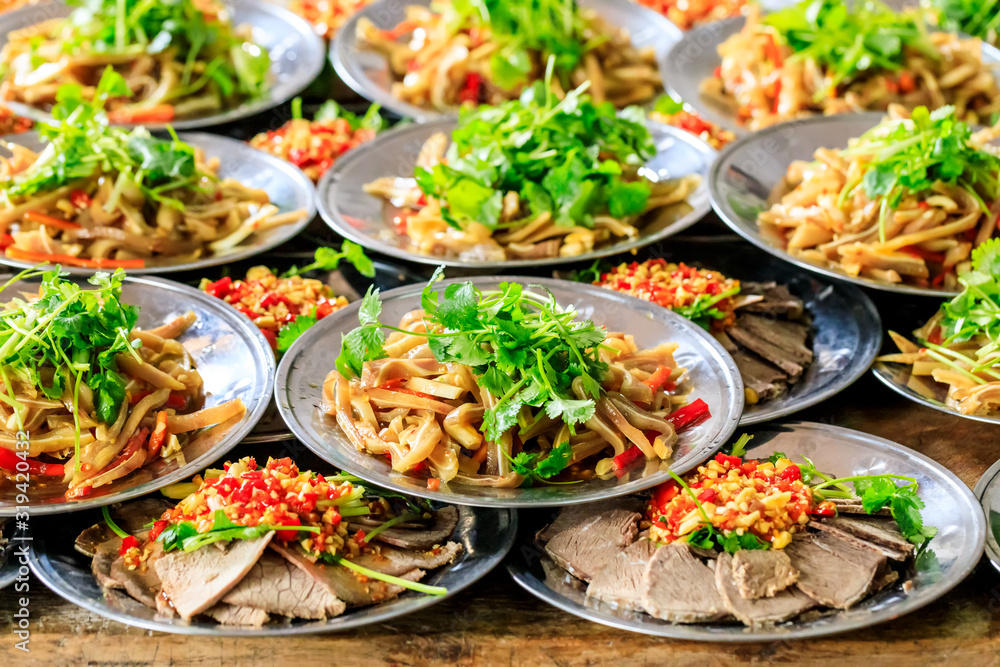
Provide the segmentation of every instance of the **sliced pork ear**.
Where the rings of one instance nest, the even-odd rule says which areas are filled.
[[[774,596],[779,592],[786,589],[797,581],[799,574],[792,566],[788,555],[782,550],[738,550],[731,559],[732,577],[741,597],[748,600]]]
[[[573,575],[585,581],[591,581],[596,574],[607,567],[618,554],[635,541],[638,531],[637,521],[642,517],[638,512],[633,512],[621,509],[613,509],[599,513],[557,533],[545,546],[545,550],[553,560]]]
[[[870,589],[873,581],[885,562],[885,558],[872,551],[856,547],[829,534],[821,533],[797,535],[785,549],[793,565],[799,572],[798,588],[820,604],[846,610],[866,595]]]
[[[313,562],[297,547],[275,543],[271,547],[293,564],[308,574],[318,583],[327,589],[330,593],[350,606],[366,606],[389,600],[399,595],[405,588],[375,580],[363,580],[355,572],[342,565]],[[411,581],[419,581],[426,573],[420,569],[414,569],[399,577]]]
[[[205,610],[204,614],[214,619],[220,624],[234,626],[243,626],[259,628],[270,620],[269,614],[265,611],[256,608],[235,606],[220,603]]]
[[[168,598],[179,615],[187,620],[213,606],[248,573],[261,556],[274,534],[270,532],[264,536],[251,540],[234,540],[224,547],[207,546],[190,552],[172,552],[155,561],[154,568],[162,583],[162,592]]]
[[[458,523],[459,515],[458,509],[453,506],[445,506],[433,514],[433,525],[426,529],[407,529],[395,527],[377,533],[374,540],[404,548],[415,549],[428,549],[442,544],[448,540],[454,531]]]
[[[120,557],[120,551],[123,540],[116,536],[98,545],[94,553],[91,565],[91,570],[99,585],[103,588],[124,588],[123,584],[114,578],[111,572],[113,563]]]
[[[722,552],[717,560],[715,573],[717,589],[728,611],[740,621],[749,626],[777,623],[794,617],[816,606],[816,602],[796,588],[782,590],[773,596],[756,599],[747,599],[742,595],[743,591],[734,576],[734,557]],[[759,553],[755,551],[748,552],[739,551],[736,556],[745,553]]]
[[[642,610],[642,583],[646,568],[657,547],[654,543],[647,539],[639,539],[617,554],[608,566],[597,573],[591,581],[586,591],[587,595],[615,605],[622,609],[631,610]]]
[[[908,540],[903,535],[894,519],[875,516],[858,516],[854,517],[839,516],[814,522],[810,525],[817,528],[832,527],[861,539],[910,555],[914,552],[914,545]]]
[[[237,608],[242,607],[258,609],[268,613],[295,618],[314,619],[324,619],[340,615],[345,611],[346,605],[304,571],[273,551],[268,551],[263,554],[243,579],[222,598],[222,602]]]
[[[573,505],[562,508],[557,516],[551,523],[536,534],[536,539],[542,542],[548,542],[559,533],[568,529],[575,527],[601,513],[613,509],[620,509],[632,512],[641,513],[644,507],[644,501],[640,498],[632,496],[625,496],[593,503]]]
[[[461,544],[453,542],[448,542],[443,545],[434,549],[422,551],[400,549],[387,545],[377,545],[372,552],[365,552],[358,556],[351,558],[352,562],[375,571],[392,576],[398,576],[418,568],[426,570],[435,569],[453,561],[462,550]]]
[[[646,612],[656,618],[677,623],[693,623],[719,620],[728,614],[725,604],[715,585],[715,571],[693,554],[686,543],[676,542],[657,549],[648,563],[641,585],[641,603]]]

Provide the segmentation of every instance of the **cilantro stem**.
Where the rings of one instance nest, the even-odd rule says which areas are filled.
[[[714,527],[706,511],[701,503],[690,487],[677,473],[670,469],[669,473],[671,477],[685,489],[695,503],[699,512],[702,516],[705,523],[714,529]]]
[[[421,514],[411,513],[404,513],[382,523],[369,532],[365,533],[365,542],[368,543],[376,536],[382,532],[404,522],[421,518]]]
[[[357,564],[339,555],[328,555],[334,562],[368,577],[411,590],[435,596],[443,596],[447,594],[447,589],[443,587],[431,586],[417,582],[415,582],[378,572]]]
[[[118,537],[123,538],[129,537],[129,533],[120,528],[111,518],[109,510],[107,506],[103,506],[101,509],[104,520],[106,524]]]
[[[822,483],[812,487],[813,491],[820,491],[828,486],[850,482],[879,478],[886,478],[903,480],[911,483],[901,488],[916,487],[917,483],[915,478],[900,475],[890,474],[882,474],[880,475],[860,475],[826,480]]]

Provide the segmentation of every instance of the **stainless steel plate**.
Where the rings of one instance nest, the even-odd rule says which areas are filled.
[[[140,306],[138,326],[152,328],[192,310],[197,316],[197,322],[178,339],[192,356],[204,382],[205,406],[209,407],[239,397],[246,406],[246,414],[236,423],[224,423],[197,433],[183,450],[184,464],[175,458],[160,459],[109,485],[99,487],[82,500],[65,500],[63,485],[31,486],[28,494],[30,511],[33,516],[68,512],[98,507],[140,496],[191,476],[225,454],[245,437],[261,418],[272,393],[275,364],[268,342],[252,322],[223,302],[193,288],[162,279],[130,277],[126,279],[123,289],[122,302]],[[4,480],[0,482],[0,516],[12,516],[16,512],[18,491],[11,481]],[[31,284],[38,285],[38,280],[18,283],[0,292],[0,301],[5,302]],[[86,288],[84,279],[75,279]]]
[[[926,523],[940,529],[930,546],[937,558],[939,569],[924,560],[911,578],[912,588],[907,592],[899,582],[846,611],[831,611],[815,619],[784,622],[771,627],[750,629],[737,624],[717,623],[690,625],[672,624],[639,612],[626,612],[584,595],[585,588],[562,570],[550,567],[548,577],[543,566],[544,553],[532,543],[534,525],[546,520],[546,515],[524,515],[519,557],[508,559],[508,568],[515,581],[535,596],[567,612],[592,621],[635,632],[687,640],[725,642],[778,641],[830,635],[875,625],[917,610],[947,593],[969,574],[981,558],[987,526],[977,500],[963,482],[940,464],[918,453],[881,438],[831,425],[812,423],[794,423],[757,429],[746,456],[763,459],[775,451],[783,451],[795,461],[806,455],[822,470],[838,476],[891,473],[915,477],[920,485],[919,495],[926,505],[922,513]]]
[[[263,253],[284,243],[300,233],[316,215],[315,189],[309,178],[296,167],[277,157],[252,148],[245,143],[226,137],[204,133],[183,133],[179,138],[204,151],[206,160],[217,156],[220,160],[219,177],[235,179],[248,187],[265,191],[281,213],[299,210],[305,211],[301,220],[256,234],[229,253],[208,256],[191,262],[171,263],[167,260],[143,268],[129,270],[129,275],[145,275],[197,270],[214,266],[227,264]],[[37,151],[45,147],[36,132],[9,136],[3,139]],[[34,267],[34,263],[11,259],[0,253],[0,264],[21,268]],[[76,275],[91,275],[94,270],[64,266],[64,271]]]
[[[571,257],[493,261],[469,261],[461,259],[418,254],[407,248],[408,240],[396,234],[387,220],[384,201],[363,191],[364,184],[384,176],[412,177],[417,156],[425,141],[436,132],[450,133],[456,125],[454,120],[440,120],[418,125],[411,125],[388,132],[344,155],[324,176],[318,184],[320,214],[329,226],[337,233],[375,251],[405,260],[434,265],[458,266],[478,270],[535,267],[542,261],[548,264],[589,261],[648,245],[684,230],[705,216],[710,208],[707,184],[708,171],[716,152],[703,142],[685,131],[655,123],[649,124],[659,153],[646,165],[663,179],[677,178],[691,174],[701,175],[702,182],[686,202],[669,206],[652,213],[637,224],[640,229],[639,237],[598,248],[587,254]]]
[[[673,262],[697,263],[741,281],[774,281],[788,286],[791,292],[804,300],[806,309],[812,318],[814,360],[802,378],[783,396],[744,407],[740,427],[773,420],[789,415],[828,399],[851,385],[867,371],[878,352],[882,337],[882,327],[876,307],[862,290],[842,283],[828,283],[737,242],[716,238],[693,241],[677,238],[663,244],[663,251],[644,252],[641,256],[662,257]]]
[[[977,484],[973,492],[980,502],[986,517],[987,528],[986,532],[985,551],[987,557],[996,569],[1000,571],[1000,460],[984,474]]]
[[[432,0],[379,0],[358,12],[345,23],[331,43],[330,55],[337,73],[345,83],[360,95],[405,118],[411,118],[419,123],[431,121],[454,115],[423,108],[401,101],[390,92],[393,79],[385,56],[373,51],[360,49],[356,39],[357,22],[363,17],[369,19],[379,29],[390,30],[406,19],[406,6],[429,6]],[[657,62],[662,62],[670,48],[682,38],[681,30],[661,14],[629,0],[577,0],[581,8],[594,10],[610,24],[627,30],[635,47],[639,49],[652,48],[657,56]]]
[[[831,116],[819,116],[772,126],[739,139],[721,151],[710,172],[709,185],[713,208],[727,225],[747,240],[775,256],[809,271],[842,281],[895,293],[944,297],[958,292],[885,282],[866,278],[850,276],[841,270],[812,264],[787,252],[784,241],[774,233],[758,227],[757,214],[769,207],[769,200],[780,186],[790,163],[795,160],[812,161],[815,150],[822,147],[845,148],[849,139],[859,136],[879,123],[884,114],[871,112]]]
[[[550,279],[480,277],[471,279],[480,288],[494,288],[501,281],[514,281],[548,287],[562,306],[574,306],[581,316],[607,328],[632,334],[641,349],[672,341],[681,344],[675,356],[679,365],[687,368],[693,387],[692,398],[702,398],[709,405],[712,418],[682,434],[671,462],[648,462],[645,467],[636,467],[619,479],[597,479],[569,485],[541,485],[528,488],[504,489],[444,483],[438,491],[429,491],[425,479],[394,472],[387,460],[358,452],[334,422],[320,411],[323,380],[332,369],[340,348],[342,335],[357,327],[358,302],[321,320],[292,346],[279,365],[275,393],[280,412],[296,437],[323,459],[381,487],[436,500],[476,506],[520,507],[565,505],[623,495],[649,487],[669,478],[668,470],[686,472],[722,447],[736,428],[743,403],[743,385],[733,360],[707,332],[671,311],[642,300],[587,285]],[[398,288],[383,295],[382,322],[396,324],[404,314],[418,307],[422,285]],[[446,285],[458,280],[448,280],[439,284]]]
[[[271,58],[271,80],[267,95],[263,98],[250,101],[232,109],[197,118],[178,119],[170,123],[145,124],[150,130],[165,129],[168,125],[177,130],[205,128],[242,119],[280,105],[304,90],[319,74],[323,66],[325,46],[308,22],[288,10],[270,3],[256,0],[230,0],[227,4],[234,26],[251,25],[253,41],[267,49]],[[53,1],[27,7],[0,15],[0,49],[6,44],[10,33],[52,19],[68,16],[73,9],[61,3]],[[51,122],[51,113],[19,102],[4,102],[16,113],[40,122]]]
[[[481,578],[499,564],[511,547],[516,534],[517,513],[506,509],[459,507],[459,522],[452,539],[464,545],[463,553],[452,563],[430,573],[423,583],[446,587],[449,592],[444,596],[429,596],[408,592],[387,603],[349,611],[341,616],[323,621],[278,620],[258,629],[229,626],[198,620],[188,623],[176,617],[166,618],[125,594],[115,591],[105,596],[92,574],[89,559],[75,551],[73,544],[77,533],[101,519],[100,513],[92,512],[44,521],[36,519],[32,527],[33,541],[29,557],[31,570],[47,587],[68,601],[94,613],[118,622],[151,630],[178,634],[245,637],[260,636],[285,636],[343,631],[378,623],[421,611],[460,592]]]
[[[693,106],[703,118],[741,135],[751,132],[738,121],[733,108],[701,94],[700,88],[703,81],[714,76],[714,69],[722,63],[717,48],[727,39],[741,30],[745,23],[745,17],[734,17],[698,26],[685,33],[660,63],[660,70],[666,90]],[[985,64],[994,66],[1000,63],[1000,50],[988,44],[982,43],[982,57]],[[792,3],[778,2],[767,9],[775,10]]]
[[[21,567],[20,556],[14,551],[22,546],[25,542],[12,539],[17,535],[22,535],[23,531],[16,530],[14,522],[10,520],[7,525],[3,527],[3,534],[6,544],[0,545],[0,589],[7,587],[21,574],[18,569]]]

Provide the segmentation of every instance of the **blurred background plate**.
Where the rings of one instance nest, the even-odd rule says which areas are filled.
[[[123,285],[122,302],[140,307],[138,327],[153,328],[193,310],[197,317],[196,323],[177,339],[192,357],[204,383],[205,408],[241,397],[247,412],[237,421],[229,421],[194,433],[182,451],[183,457],[161,458],[110,484],[97,487],[88,496],[68,501],[64,496],[66,486],[60,483],[40,485],[33,483],[29,488],[29,504],[32,517],[89,509],[137,497],[191,476],[224,455],[245,437],[261,418],[271,397],[274,379],[275,361],[266,339],[252,322],[230,306],[193,288],[162,279],[128,277]],[[16,513],[18,491],[11,479],[0,479],[0,516],[12,516]],[[0,302],[4,302],[27,289],[37,289],[39,280],[17,282],[0,293]],[[92,287],[77,277],[76,281],[86,289]]]
[[[998,461],[986,472],[976,485],[973,493],[979,499],[986,517],[987,529],[987,536],[985,544],[985,554],[996,569],[1000,571],[1000,461]]]
[[[359,302],[322,319],[293,345],[279,364],[275,393],[279,410],[295,436],[321,458],[378,486],[417,496],[466,505],[504,507],[559,506],[629,494],[669,479],[669,469],[682,473],[701,463],[727,443],[738,423],[744,400],[742,381],[732,359],[706,331],[671,311],[635,298],[588,285],[550,279],[478,277],[471,281],[482,289],[494,288],[502,280],[515,280],[524,284],[536,284],[551,290],[561,307],[575,306],[581,317],[633,336],[640,350],[667,342],[680,343],[675,358],[679,366],[687,368],[692,388],[691,400],[702,398],[709,406],[712,418],[681,433],[671,461],[647,461],[627,469],[621,478],[595,479],[568,485],[545,485],[509,489],[442,483],[438,491],[428,490],[426,477],[395,473],[386,459],[357,451],[333,420],[321,411],[323,383],[340,351],[341,336],[358,326]],[[422,285],[399,288],[383,295],[381,321],[395,325],[405,313],[419,307]],[[457,280],[446,280],[437,285],[441,288]]]
[[[410,118],[419,123],[438,120],[449,115],[432,109],[426,109],[401,101],[390,92],[393,79],[385,56],[372,50],[359,49],[356,38],[357,23],[362,18],[368,18],[378,29],[387,30],[395,27],[405,19],[407,6],[430,6],[432,0],[379,0],[355,14],[341,29],[331,44],[330,55],[337,73],[343,81],[361,95],[404,118]],[[593,10],[610,24],[628,30],[635,48],[653,48],[661,64],[671,46],[681,39],[682,33],[678,27],[659,13],[630,0],[577,0],[580,8]]]
[[[701,175],[702,182],[686,201],[652,211],[634,225],[640,230],[639,236],[597,248],[591,252],[579,256],[538,259],[512,259],[500,261],[469,261],[453,257],[442,257],[419,254],[407,248],[408,238],[396,234],[391,225],[392,209],[382,198],[367,194],[362,186],[379,178],[389,176],[412,178],[418,154],[425,141],[436,132],[450,133],[455,127],[455,121],[446,119],[419,125],[404,126],[385,133],[349,152],[339,159],[320,181],[317,188],[321,216],[335,232],[374,251],[401,259],[424,264],[454,266],[477,270],[505,270],[536,267],[541,263],[550,264],[590,261],[650,244],[686,229],[710,212],[707,178],[716,151],[686,131],[656,123],[649,124],[658,153],[645,165],[662,179],[672,179],[691,174]]]
[[[914,612],[947,593],[968,576],[981,558],[987,526],[977,499],[960,479],[932,459],[887,440],[856,431],[825,424],[803,422],[756,428],[745,458],[766,458],[775,451],[785,452],[794,462],[808,456],[819,470],[838,476],[870,474],[898,474],[917,478],[920,496],[927,506],[921,511],[926,524],[940,529],[928,548],[937,558],[926,558],[917,564],[915,576],[884,589],[848,610],[827,612],[812,618],[789,621],[771,626],[750,628],[734,623],[673,624],[637,611],[624,611],[585,595],[586,586],[553,564],[533,540],[536,531],[553,518],[553,512],[522,512],[520,546],[508,561],[508,569],[518,584],[540,599],[581,618],[630,631],[678,639],[715,642],[779,641],[823,636],[865,628]]]
[[[231,138],[205,133],[183,133],[179,138],[204,151],[206,160],[217,156],[220,160],[219,179],[231,178],[250,188],[264,190],[281,214],[302,209],[303,214],[300,220],[254,234],[230,252],[218,255],[213,254],[190,262],[170,263],[169,259],[148,261],[145,268],[128,270],[129,276],[172,273],[230,264],[268,251],[288,241],[305,229],[316,214],[315,188],[309,178],[295,166],[277,157],[255,149],[244,143]],[[45,146],[36,132],[0,137],[0,147],[5,140],[40,152]],[[20,268],[30,268],[38,264],[9,258],[0,253],[0,264]],[[95,270],[75,267],[62,267],[65,272],[75,275],[91,275]]]
[[[309,23],[286,9],[261,0],[230,0],[224,2],[230,13],[233,26],[251,25],[253,42],[267,49],[271,58],[271,79],[267,94],[264,98],[248,101],[235,108],[200,117],[179,119],[167,124],[159,123],[143,124],[151,130],[164,129],[169,125],[178,130],[205,128],[242,119],[280,105],[301,92],[320,74],[324,60],[324,45]],[[52,19],[68,16],[73,9],[59,2],[45,2],[0,15],[0,49],[7,43],[9,33]],[[4,102],[17,114],[42,122],[51,121],[51,113],[17,102]]]

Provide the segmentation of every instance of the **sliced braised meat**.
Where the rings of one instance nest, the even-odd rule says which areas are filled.
[[[545,585],[555,593],[569,597],[585,592],[588,585],[575,577],[569,574],[560,566],[546,556],[542,556],[540,560],[545,576]]]
[[[656,549],[656,545],[647,539],[640,539],[619,552],[607,567],[596,574],[587,588],[587,595],[616,605],[623,609],[641,609],[641,587],[646,568]]]
[[[891,510],[888,508],[883,508],[872,514],[870,514],[864,510],[861,500],[857,498],[831,498],[830,501],[836,506],[838,514],[856,514],[868,516],[891,516]]]
[[[746,599],[734,576],[734,558],[728,554],[721,553],[716,563],[716,586],[728,612],[746,625],[751,626],[776,623],[792,618],[816,606],[816,602],[795,587],[779,591],[776,595],[757,599]],[[737,555],[748,552],[739,551]]]
[[[908,555],[912,554],[915,546],[905,538],[894,519],[874,516],[854,517],[839,516],[812,523],[815,528],[833,527],[867,541],[890,548],[898,552],[903,552]]]
[[[648,563],[641,585],[641,596],[642,606],[648,614],[663,620],[679,623],[692,623],[717,620],[726,616],[728,612],[716,585],[714,568],[707,565],[693,554],[686,543],[676,542],[657,549]]]
[[[235,626],[261,627],[270,620],[269,614],[265,611],[255,608],[234,606],[220,603],[208,609],[204,613],[221,624]]]
[[[783,315],[791,319],[799,319],[804,313],[804,304],[802,300],[792,295],[787,286],[772,282],[759,283],[741,282],[741,295],[762,295],[763,300],[745,305],[741,310],[747,312],[767,313],[777,315]]]
[[[714,334],[715,338],[717,339],[726,351],[733,355],[739,352],[739,348],[724,331],[719,331]]]
[[[162,546],[158,543],[154,543],[151,547],[147,560],[134,568],[128,568],[123,557],[117,558],[111,566],[110,574],[116,581],[120,583],[131,596],[149,607],[156,608],[156,599],[161,590],[161,583],[154,567],[154,563],[162,554]]]
[[[839,526],[830,523],[820,522],[814,522],[813,528],[823,532],[830,534],[859,548],[869,550],[896,561],[902,561],[906,560],[909,554],[904,551],[863,539],[843,529]]]
[[[842,609],[847,609],[867,594],[876,575],[885,562],[885,558],[872,551],[858,548],[827,533],[797,535],[785,549],[793,565],[799,572],[798,588],[818,602],[826,606]]]
[[[561,566],[575,576],[586,581],[591,581],[597,573],[609,566],[619,553],[635,541],[638,531],[637,521],[642,517],[639,513],[621,509],[612,509],[600,513],[559,532],[546,544],[545,549],[549,556]]]
[[[802,365],[790,359],[785,350],[761,338],[755,334],[735,326],[728,331],[732,339],[744,347],[757,354],[769,362],[777,366],[788,375],[790,380],[795,381],[802,373],[804,369]]]
[[[130,534],[140,536],[145,534],[150,523],[160,518],[163,512],[173,506],[167,500],[153,498],[142,498],[114,508],[110,512],[117,525]],[[77,551],[88,557],[93,557],[99,545],[117,536],[105,522],[101,521],[82,531],[76,539],[74,546]]]
[[[342,565],[311,562],[300,549],[275,543],[273,547],[277,552],[308,574],[318,583],[326,588],[330,593],[350,606],[363,606],[379,603],[396,597],[403,591],[403,587],[376,580],[365,580],[353,571]],[[399,576],[409,581],[419,581],[426,573],[420,569],[416,569]]]
[[[804,324],[772,319],[763,316],[751,314],[739,314],[735,326],[739,330],[745,332],[769,343],[780,349],[789,360],[804,365],[812,361],[813,353],[805,344],[810,329]]]
[[[459,512],[455,506],[446,506],[434,513],[434,522],[429,528],[422,530],[407,529],[395,527],[387,529],[376,534],[374,540],[384,542],[398,547],[414,549],[427,549],[444,544],[450,537],[458,524]]]
[[[103,588],[124,588],[123,584],[115,579],[111,573],[112,564],[119,558],[119,554],[122,544],[122,539],[116,536],[96,546],[91,565],[92,572],[99,585]]]
[[[868,593],[874,593],[887,587],[898,581],[900,576],[898,572],[891,567],[887,562],[876,574]]]
[[[536,538],[543,543],[549,541],[560,532],[589,521],[598,514],[613,509],[621,509],[632,512],[642,512],[644,508],[644,500],[634,496],[624,496],[616,498],[592,503],[573,505],[562,508],[554,520],[537,534]]]
[[[798,572],[793,568],[789,556],[779,549],[770,549],[766,550],[738,550],[731,560],[732,566],[732,578],[736,585],[740,595],[747,600],[770,597],[794,584],[798,578]]]
[[[426,570],[435,569],[453,561],[462,550],[461,544],[453,542],[448,542],[434,549],[418,551],[414,550],[405,550],[386,545],[377,545],[372,552],[367,552],[350,559],[355,563],[378,572],[392,576],[398,576],[418,568]]]
[[[77,535],[74,545],[75,550],[88,557],[93,558],[100,545],[116,537],[113,531],[103,522],[92,525]]]
[[[247,607],[262,610],[268,613],[296,618],[313,619],[324,619],[340,615],[345,611],[346,605],[304,571],[276,553],[269,551],[264,553],[243,579],[222,598],[223,603],[236,607]]]
[[[162,591],[182,618],[189,619],[214,605],[247,574],[261,556],[273,536],[273,532],[252,540],[235,540],[220,549],[213,546],[205,547],[189,552],[172,552],[155,561],[154,568],[162,583]]]
[[[731,354],[740,372],[745,387],[753,391],[760,401],[777,397],[784,393],[787,388],[788,375],[773,365],[765,362],[755,355],[741,351]]]

